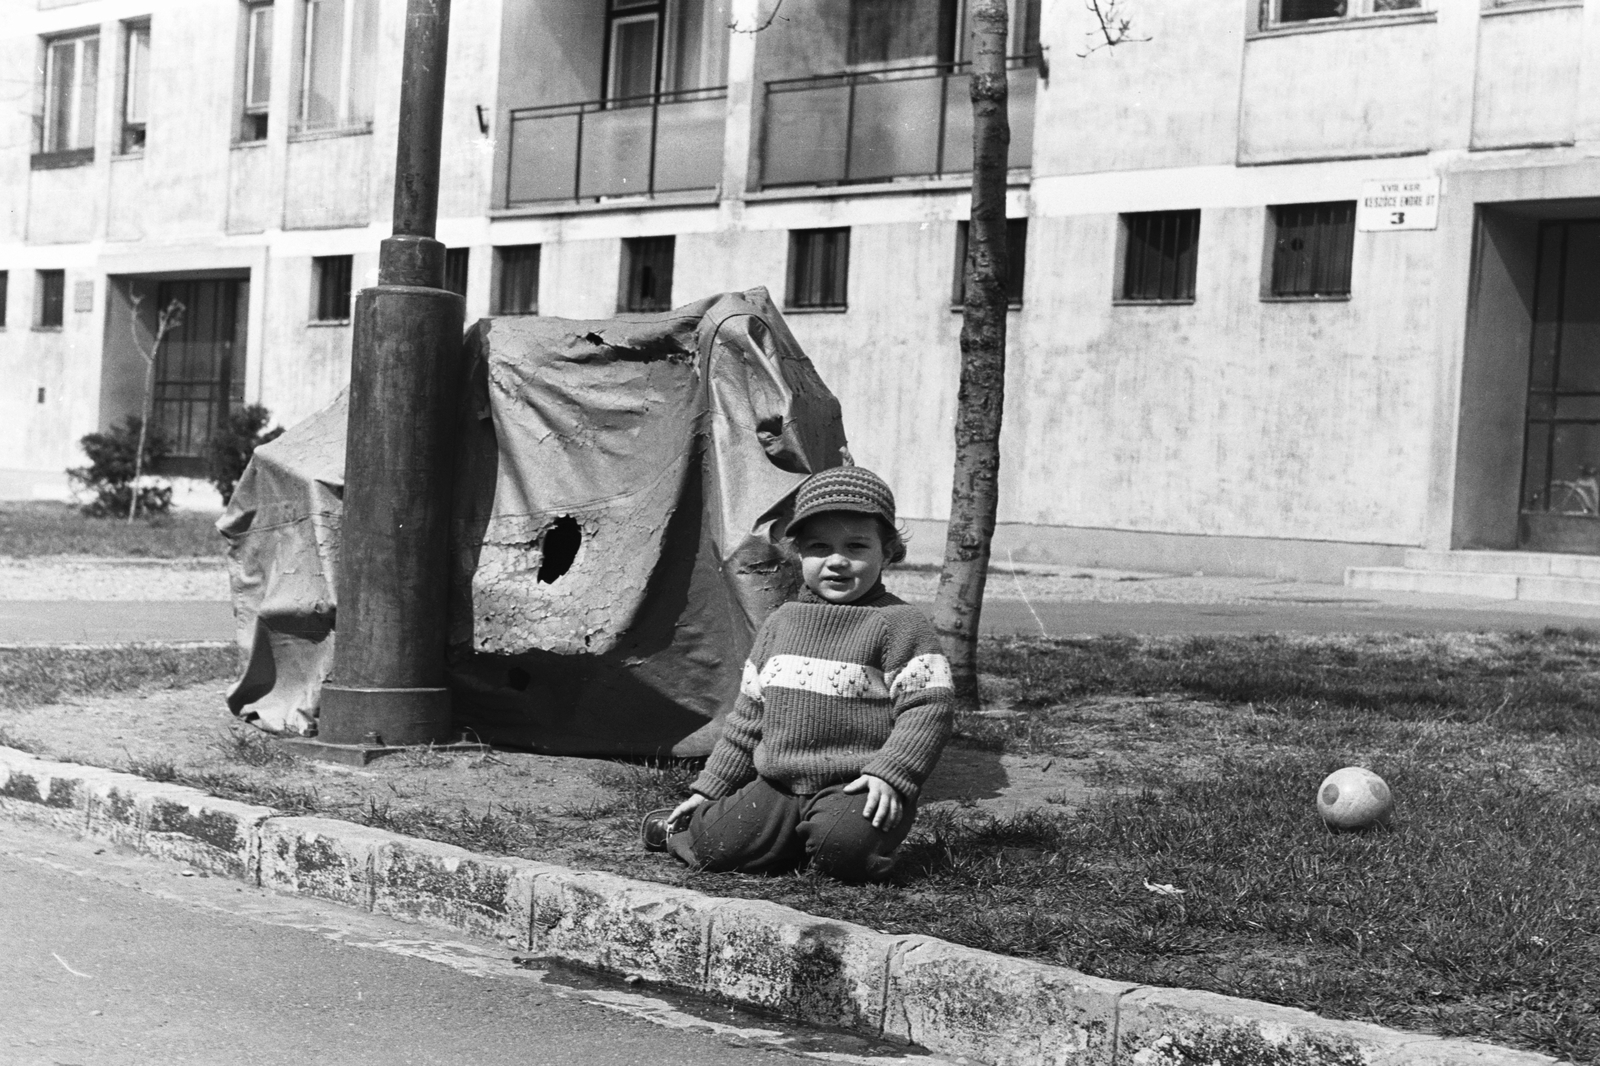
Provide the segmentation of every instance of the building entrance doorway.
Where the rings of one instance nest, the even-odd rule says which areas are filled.
[[[1531,550],[1600,554],[1600,220],[1561,220],[1540,223],[1532,320],[1519,535],[1520,546]]]
[[[152,401],[152,426],[164,434],[170,447],[168,457],[159,465],[162,474],[203,477],[207,472],[208,445],[213,432],[225,423],[230,411],[244,402],[244,361],[249,282],[238,278],[162,280],[157,287],[156,308],[167,308],[175,299],[185,306],[180,327],[167,334],[157,360]]]

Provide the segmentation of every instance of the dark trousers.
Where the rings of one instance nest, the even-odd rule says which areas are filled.
[[[914,801],[904,800],[901,820],[892,830],[878,830],[863,814],[867,793],[844,794],[842,784],[831,785],[812,795],[795,795],[761,777],[724,798],[701,805],[693,811],[686,829],[670,836],[667,850],[691,867],[716,872],[781,873],[809,863],[823,873],[842,881],[855,883],[882,881],[893,867],[893,853],[908,835],[916,810]]]

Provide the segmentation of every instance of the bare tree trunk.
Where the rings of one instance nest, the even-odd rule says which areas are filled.
[[[147,364],[144,386],[139,437],[137,443],[127,522],[131,525],[139,510],[140,496],[139,483],[141,476],[150,420],[152,416],[153,384],[157,360],[166,334],[181,325],[185,305],[174,298],[167,307],[159,311],[156,334],[151,350],[145,357]],[[134,300],[134,318],[135,342],[137,346],[137,314],[139,298]]]
[[[958,707],[977,708],[977,636],[997,506],[999,443],[1004,397],[1008,261],[1005,200],[1009,148],[1008,89],[1006,69],[1007,11],[1006,0],[973,0],[971,97],[974,117],[974,160],[967,251],[963,325],[960,338],[962,357],[955,432],[955,465],[946,548],[933,621],[950,659]]]

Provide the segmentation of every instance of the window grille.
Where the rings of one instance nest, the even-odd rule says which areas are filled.
[[[521,246],[507,246],[496,249],[499,265],[499,281],[495,314],[537,314],[541,245],[525,245]]]
[[[453,248],[446,250],[444,269],[444,288],[465,298],[467,291],[470,248]]]
[[[1355,222],[1355,201],[1274,206],[1272,212],[1275,231],[1270,287],[1271,296],[1308,298],[1346,297],[1350,294]]]
[[[121,152],[126,153],[142,151],[145,146],[149,79],[150,31],[149,23],[125,25],[125,49],[123,79],[123,115],[121,139]]]
[[[1130,301],[1191,301],[1195,299],[1200,210],[1183,210],[1123,214],[1124,244],[1122,280],[1120,299]]]
[[[303,0],[299,125],[302,130],[351,129],[369,126],[372,118],[373,80],[373,44],[376,33],[376,0]]]
[[[57,328],[63,326],[64,320],[65,275],[64,270],[39,270],[37,274],[38,295],[36,325],[42,328]]]
[[[1008,307],[1018,308],[1022,307],[1026,264],[1027,219],[1007,219],[1007,261],[1006,284]],[[952,304],[957,307],[964,306],[966,287],[966,267],[970,226],[969,221],[959,221],[957,225],[956,255],[953,275]]]
[[[846,227],[790,231],[786,302],[789,308],[843,308],[847,307],[850,229]]]
[[[350,314],[353,257],[349,255],[314,257],[313,261],[316,284],[315,322],[344,322],[349,320]]]
[[[9,275],[7,271],[0,271],[0,329],[5,328],[7,319],[8,291],[8,283]]]
[[[48,153],[92,149],[94,141],[95,103],[98,75],[98,35],[83,35],[69,38],[47,40],[45,47],[45,110],[41,150]]]
[[[273,23],[274,8],[270,0],[246,5],[244,97],[240,133],[240,141],[257,141],[266,139],[272,86],[271,81]]]
[[[667,310],[671,307],[675,236],[625,239],[624,245],[622,290],[619,296],[619,310],[626,312],[649,312]]]

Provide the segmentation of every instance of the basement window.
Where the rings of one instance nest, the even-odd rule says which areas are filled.
[[[847,303],[850,229],[845,227],[790,231],[786,306],[792,309],[824,309],[845,310]]]
[[[1006,286],[1008,309],[1020,309],[1023,303],[1028,225],[1026,217],[1006,220],[1007,263]],[[964,310],[970,221],[958,221],[952,292],[952,310]]]
[[[464,298],[467,294],[468,275],[470,248],[452,248],[446,250],[444,269],[444,288]]]
[[[350,315],[353,257],[348,255],[314,257],[315,295],[314,322],[349,322]]]
[[[1273,244],[1269,286],[1270,297],[1283,299],[1346,299],[1350,296],[1355,224],[1355,201],[1276,205],[1271,210]]]
[[[661,236],[624,239],[623,272],[619,302],[619,312],[654,312],[670,310],[675,252],[675,236]]]
[[[495,249],[498,278],[494,314],[538,314],[538,298],[541,245],[502,246]]]
[[[37,294],[35,324],[38,329],[58,329],[63,326],[64,320],[65,275],[64,270],[37,270]]]
[[[1125,302],[1172,303],[1193,303],[1196,287],[1200,210],[1191,209],[1122,214],[1122,270],[1118,300]]]

